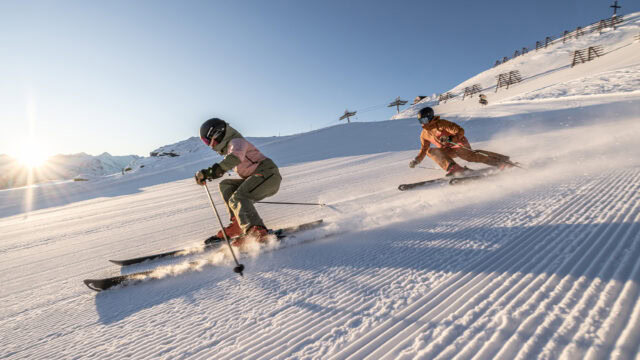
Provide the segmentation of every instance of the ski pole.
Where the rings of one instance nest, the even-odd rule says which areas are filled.
[[[476,153],[479,153],[486,156],[496,159],[500,161],[519,168],[523,168],[523,167],[517,164],[510,161],[505,161],[505,160],[500,158],[500,157],[490,155],[490,154],[483,153],[478,150],[474,150],[461,144],[456,143],[450,140],[447,141],[447,142],[465,149]]]
[[[204,187],[216,216],[222,229],[223,236],[226,241],[231,252],[233,258],[236,264],[234,268],[234,272],[238,273],[242,277],[243,275],[244,265],[239,263],[237,259],[228,237],[225,231],[220,217],[210,193],[207,185],[205,180]]]
[[[460,147],[470,151],[477,152],[477,151],[463,145],[464,144],[459,144],[454,142],[450,140],[447,140],[447,142]]]
[[[279,202],[263,201],[259,201],[255,203],[272,204],[292,205],[305,205],[322,206],[326,206],[326,204],[324,203],[308,203],[288,202]]]

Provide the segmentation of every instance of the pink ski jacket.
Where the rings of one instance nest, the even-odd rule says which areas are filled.
[[[233,155],[241,161],[234,167],[234,171],[242,178],[246,178],[254,174],[255,171],[258,166],[263,160],[268,158],[260,152],[252,143],[243,138],[233,138],[229,143],[228,150],[226,155]]]
[[[225,135],[218,145],[213,146],[213,150],[226,157],[218,164],[224,171],[228,171],[232,169],[242,178],[247,178],[254,174],[259,164],[267,158],[252,144],[248,141],[236,130],[227,124]]]

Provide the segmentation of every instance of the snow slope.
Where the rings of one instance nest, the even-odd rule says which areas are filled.
[[[417,154],[419,129],[416,119],[347,124],[286,137],[252,139],[282,167],[283,185],[272,201],[325,202],[328,207],[257,205],[267,224],[276,227],[324,218],[328,226],[301,235],[282,246],[257,249],[240,257],[246,268],[244,279],[232,273],[229,254],[199,253],[121,270],[106,261],[196,245],[218,228],[202,188],[194,185],[191,175],[217,158],[197,151],[177,158],[162,157],[133,173],[86,183],[69,183],[0,192],[0,280],[2,284],[0,318],[0,358],[19,359],[121,358],[152,359],[434,359],[640,358],[640,146],[640,95],[635,91],[606,92],[609,83],[619,90],[636,81],[640,57],[640,43],[634,42],[621,60],[615,52],[602,57],[597,72],[585,64],[539,77],[552,86],[515,85],[501,101],[494,98],[486,108],[454,100],[435,109],[464,125],[474,147],[506,153],[527,166],[490,179],[461,186],[427,188],[398,193],[397,184],[441,176],[443,171],[424,168],[409,169],[407,163]],[[95,294],[84,286],[81,279],[149,269],[160,264],[156,277],[138,285]],[[188,261],[201,261],[197,270],[186,271]],[[223,209],[217,192],[213,200]],[[435,166],[427,160],[422,167]]]

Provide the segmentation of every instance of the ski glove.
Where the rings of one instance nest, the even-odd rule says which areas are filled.
[[[440,136],[438,140],[442,145],[446,145],[450,143],[451,140],[452,142],[452,137],[450,136]]]
[[[195,176],[196,183],[200,185],[204,185],[205,181],[219,178],[223,176],[225,172],[218,163],[216,163],[209,168],[198,171]]]
[[[195,175],[195,180],[198,185],[204,185],[206,181],[205,176],[202,172],[203,171],[197,171]]]
[[[414,159],[410,161],[409,166],[411,168],[415,168],[419,163],[420,162],[415,159]]]

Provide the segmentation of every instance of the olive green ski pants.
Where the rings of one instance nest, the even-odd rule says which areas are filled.
[[[235,216],[244,233],[246,233],[252,227],[258,225],[265,226],[254,205],[254,203],[277,193],[279,189],[282,179],[278,168],[272,160],[267,158],[258,165],[254,174],[245,179],[227,179],[220,182],[219,185],[220,192],[226,204],[230,216]]]

